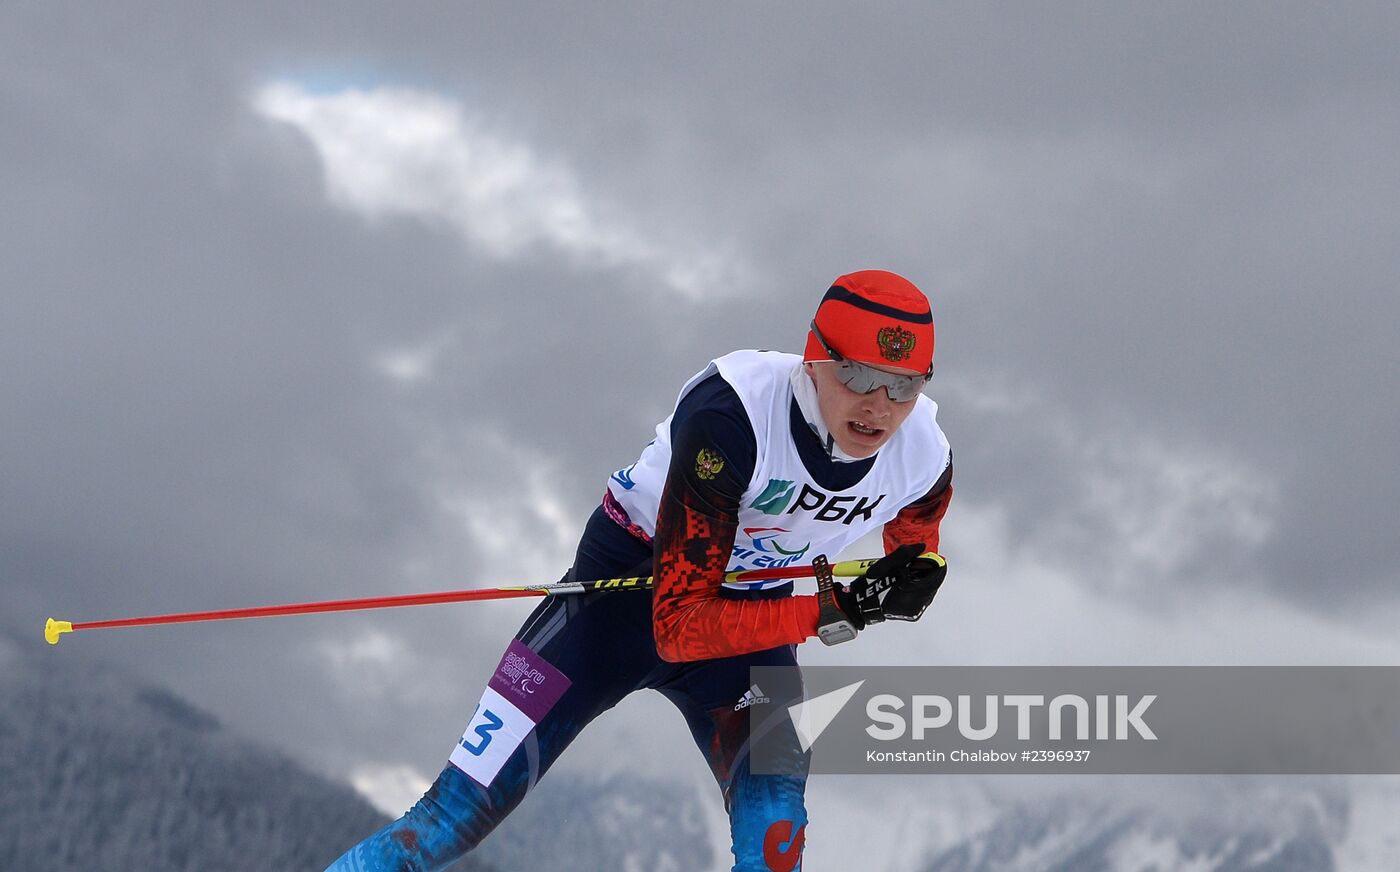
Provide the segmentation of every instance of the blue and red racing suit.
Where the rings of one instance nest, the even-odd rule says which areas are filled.
[[[429,790],[407,813],[344,854],[326,872],[425,872],[442,869],[476,846],[527,794],[585,725],[629,694],[645,687],[659,691],[678,707],[714,775],[729,813],[735,872],[791,872],[800,868],[807,819],[804,804],[807,758],[787,717],[764,718],[764,728],[782,731],[768,746],[785,749],[776,774],[752,773],[748,755],[750,710],[761,707],[780,712],[801,700],[751,685],[751,666],[781,666],[797,670],[796,643],[816,634],[817,610],[814,596],[793,596],[791,583],[745,590],[720,585],[733,560],[741,502],[772,490],[752,486],[759,448],[745,405],[720,372],[700,379],[683,394],[669,423],[671,460],[650,536],[610,495],[590,517],[566,579],[583,580],[655,574],[657,590],[604,592],[548,598],[530,615],[509,646],[448,763]],[[848,462],[834,460],[794,399],[789,405],[792,442],[817,487],[840,494],[869,473],[877,458]],[[950,454],[930,461],[943,464],[932,488],[883,525],[886,548],[915,540],[937,549],[938,527],[952,494]],[[697,465],[697,455],[714,459]],[[800,689],[800,676],[787,686]]]

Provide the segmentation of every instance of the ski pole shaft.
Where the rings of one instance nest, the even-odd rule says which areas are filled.
[[[511,587],[502,587],[313,602],[161,615],[83,622],[72,622],[47,619],[44,638],[51,644],[57,644],[63,634],[76,631],[166,624],[200,622],[400,607],[407,606],[585,593],[596,590],[646,589],[653,586],[653,577],[632,577]],[[726,581],[733,582],[790,579],[809,577],[812,571],[810,564],[786,567],[735,571],[726,574]],[[840,561],[832,566],[833,575],[851,577],[860,576],[875,560]]]

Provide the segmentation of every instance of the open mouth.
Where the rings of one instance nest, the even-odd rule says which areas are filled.
[[[856,421],[849,421],[849,428],[856,433],[865,437],[875,437],[881,434],[883,430],[876,428],[866,426]]]

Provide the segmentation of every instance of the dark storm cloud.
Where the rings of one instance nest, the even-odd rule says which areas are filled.
[[[1397,555],[1386,517],[1400,499],[1390,456],[1400,434],[1395,383],[1395,201],[1400,165],[1393,6],[965,6],[856,12],[840,4],[759,4],[725,7],[437,5],[415,7],[19,7],[0,30],[0,415],[0,569],[24,627],[43,610],[74,618],[476,584],[488,543],[442,509],[443,494],[501,500],[531,519],[516,459],[545,458],[564,513],[582,522],[610,470],[630,461],[686,376],[713,354],[744,345],[797,350],[816,293],[839,272],[875,265],[903,271],[931,290],[940,327],[939,378],[964,501],[1002,507],[1026,542],[1055,546],[1069,517],[1096,533],[1073,441],[1107,433],[1214,452],[1280,488],[1270,540],[1210,542],[1224,563],[1313,607],[1386,591]],[[514,260],[492,258],[444,227],[406,217],[370,221],[327,202],[317,152],[298,130],[257,116],[250,99],[270,79],[414,87],[460,103],[584,182],[586,191],[665,240],[736,251],[754,268],[750,282],[687,301],[643,269],[574,263],[543,245]],[[364,711],[325,687],[325,640],[372,631],[370,623],[247,626],[239,636],[183,630],[111,640],[112,651],[158,668],[185,690],[215,686],[325,755],[394,732],[397,708],[418,706],[442,722],[416,752],[434,761],[501,645],[470,633],[486,621],[456,611],[403,617],[402,661],[473,689],[435,698],[408,680]],[[400,385],[375,366],[379,355],[445,337],[430,380]],[[1034,395],[1038,402],[993,412],[957,401],[988,377]],[[336,716],[317,720],[275,703],[291,696]],[[546,565],[565,550],[551,533],[537,551]],[[1066,442],[1044,439],[1045,426],[1071,426]]]

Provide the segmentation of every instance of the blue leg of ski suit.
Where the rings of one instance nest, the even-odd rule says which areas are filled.
[[[793,872],[800,869],[806,822],[804,799],[807,759],[786,716],[764,721],[780,731],[787,759],[783,776],[751,773],[748,749],[748,706],[740,706],[751,686],[749,668],[755,666],[796,667],[795,647],[787,646],[733,658],[672,664],[657,657],[651,626],[651,592],[622,591],[547,598],[526,621],[515,639],[569,680],[568,688],[518,743],[496,775],[483,785],[450,762],[424,796],[405,815],[357,845],[330,866],[326,872],[426,872],[443,869],[476,846],[519,803],[585,725],[635,690],[657,689],[681,710],[720,787],[730,818],[735,872]],[[599,511],[589,520],[570,577],[588,579],[650,574],[650,548],[628,534]],[[487,709],[485,720],[476,717],[459,744],[473,754],[484,752],[491,741],[514,742]],[[799,700],[774,697],[759,705],[783,708]]]

